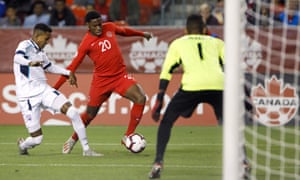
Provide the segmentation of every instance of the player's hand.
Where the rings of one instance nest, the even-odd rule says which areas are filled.
[[[72,72],[70,72],[69,79],[68,80],[71,86],[75,86],[77,88],[78,87],[77,83],[77,79],[74,73]]]
[[[152,38],[153,37],[151,33],[147,32],[144,32],[144,38],[146,38],[148,40]]]
[[[153,120],[156,122],[158,122],[160,119],[160,113],[163,106],[163,102],[164,92],[159,92],[156,97],[156,101],[154,106],[151,111],[151,115]]]
[[[32,61],[28,63],[28,66],[35,67],[41,66],[42,68],[43,62],[44,61]]]

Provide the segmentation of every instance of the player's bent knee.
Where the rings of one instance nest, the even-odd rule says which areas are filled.
[[[61,112],[64,114],[66,114],[68,110],[72,105],[70,102],[66,102],[61,108]]]
[[[135,103],[140,104],[145,104],[146,100],[146,96],[143,94],[139,94],[141,95],[137,96],[136,101]]]

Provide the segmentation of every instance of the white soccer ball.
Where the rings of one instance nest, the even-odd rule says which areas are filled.
[[[132,152],[135,153],[139,153],[143,151],[145,149],[146,145],[146,141],[143,135],[142,135],[138,133],[134,133],[130,135],[129,135],[126,140],[126,143],[125,144],[127,149]]]

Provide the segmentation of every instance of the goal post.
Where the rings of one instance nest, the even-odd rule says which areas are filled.
[[[224,34],[226,63],[225,68],[224,109],[223,140],[223,180],[238,180],[243,179],[243,162],[245,155],[242,147],[246,147],[246,156],[252,168],[249,179],[254,180],[291,180],[300,179],[300,112],[299,108],[300,76],[300,0],[285,0],[285,4],[281,5],[276,0],[225,0],[225,17]]]
[[[241,108],[240,104],[241,86],[240,82],[242,74],[240,68],[240,60],[241,58],[239,50],[240,44],[239,37],[241,33],[240,14],[241,5],[239,0],[225,0],[225,23],[224,30],[225,52],[226,63],[225,68],[225,76],[224,99],[224,112],[223,135],[223,180],[240,180],[239,175],[241,164],[237,162],[239,162],[240,152],[239,148],[240,136],[241,133],[239,132],[241,119],[240,115]]]

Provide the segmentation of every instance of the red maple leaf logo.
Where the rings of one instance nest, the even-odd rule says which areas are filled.
[[[289,85],[283,86],[282,80],[278,80],[274,75],[270,80],[265,80],[265,88],[260,84],[253,88],[252,89],[251,97],[255,108],[255,116],[258,121],[265,125],[270,126],[276,126],[283,125],[289,122],[295,115],[297,111],[298,105],[298,97],[296,93],[296,89]]]

